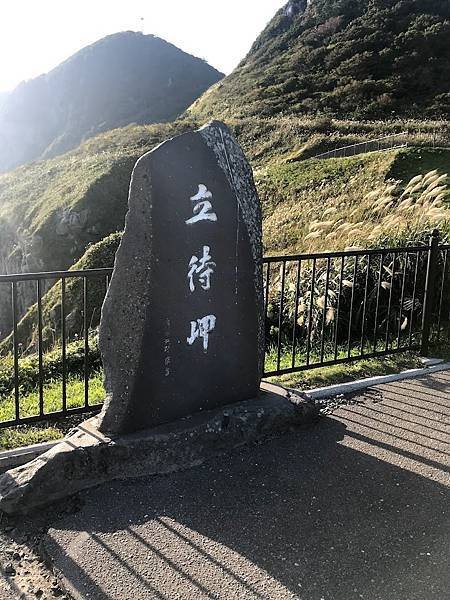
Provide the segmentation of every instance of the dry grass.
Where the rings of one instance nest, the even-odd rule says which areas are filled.
[[[354,157],[323,160],[308,160],[292,164],[272,165],[257,172],[256,178],[264,210],[264,241],[266,254],[293,254],[307,252],[336,251],[355,246],[369,247],[393,245],[402,245],[408,242],[423,240],[435,226],[446,236],[450,230],[450,217],[446,207],[450,196],[447,173],[450,173],[450,150],[446,149],[412,149],[372,153]]]
[[[311,222],[309,232],[305,237],[305,242],[316,249],[319,243],[335,249],[350,248],[360,245],[372,245],[386,239],[399,241],[420,239],[423,233],[438,227],[446,229],[450,221],[450,211],[444,200],[449,191],[447,186],[448,174],[440,174],[436,169],[425,174],[413,177],[404,188],[400,182],[389,183],[367,194],[359,204],[349,212],[346,218],[342,216],[346,208],[345,203],[330,207],[323,212],[324,220]]]

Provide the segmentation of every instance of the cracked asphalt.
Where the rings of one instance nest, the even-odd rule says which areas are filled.
[[[53,523],[44,541],[45,550],[60,573],[60,581],[75,599],[215,599],[390,600],[444,600],[450,588],[449,565],[449,452],[450,372],[442,372],[422,378],[382,385],[340,402],[333,414],[324,416],[317,425],[234,452],[183,473],[111,483],[85,493],[82,509]]]

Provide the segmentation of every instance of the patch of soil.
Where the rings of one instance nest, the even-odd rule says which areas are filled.
[[[27,516],[19,515],[12,517],[0,513],[0,565],[3,576],[12,588],[14,597],[26,600],[38,598],[42,600],[69,600],[70,596],[61,588],[49,562],[45,561],[42,540],[52,522],[66,514],[76,512],[79,508],[79,499],[75,497],[66,500],[64,504],[53,505],[51,509],[51,515],[45,510],[35,512]]]

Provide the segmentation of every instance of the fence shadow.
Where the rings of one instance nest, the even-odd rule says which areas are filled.
[[[357,429],[334,418],[324,418],[315,428],[291,434],[238,451],[197,468],[170,476],[113,483],[86,494],[86,504],[81,512],[65,519],[50,530],[46,547],[57,568],[63,571],[74,597],[106,599],[151,598],[304,598],[310,600],[349,600],[353,598],[395,598],[399,600],[419,600],[445,597],[446,575],[443,552],[448,490],[433,475],[438,471],[445,472],[446,464],[439,452],[428,465],[430,450],[391,438],[384,444],[362,419]],[[398,438],[405,434],[399,428]]]

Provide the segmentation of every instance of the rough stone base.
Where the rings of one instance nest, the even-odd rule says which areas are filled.
[[[24,513],[80,491],[111,480],[167,473],[201,464],[205,459],[244,444],[258,440],[269,434],[284,432],[293,427],[314,422],[318,417],[318,409],[314,404],[277,386],[263,385],[260,396],[255,399],[199,414],[149,430],[111,439],[98,432],[96,416],[81,424],[71,435],[48,451],[25,465],[10,470],[0,476],[0,509],[10,514]]]

